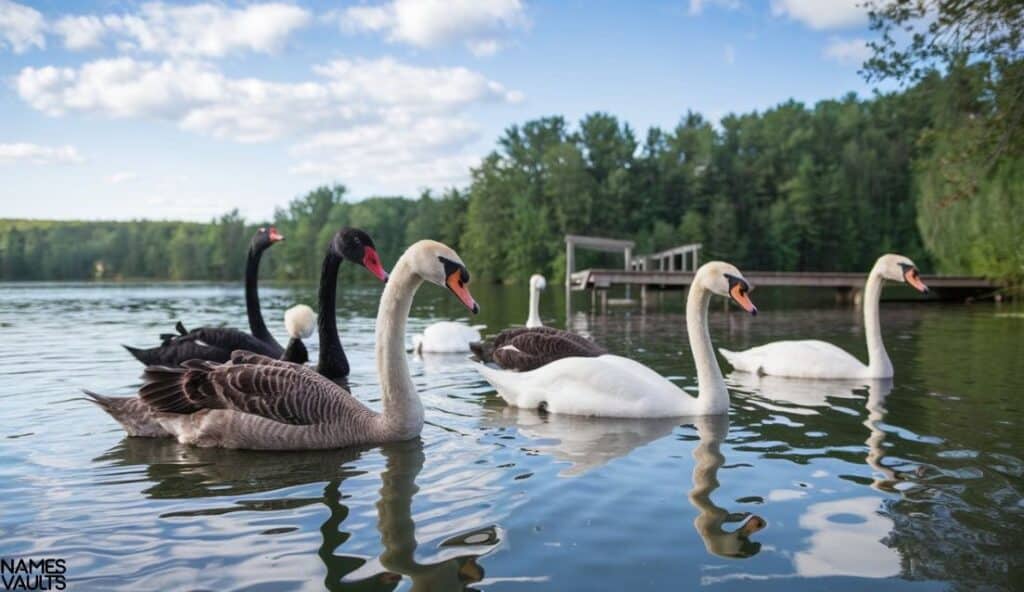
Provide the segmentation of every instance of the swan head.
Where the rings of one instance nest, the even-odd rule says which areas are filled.
[[[719,261],[712,261],[701,266],[696,273],[693,282],[701,285],[713,293],[731,299],[742,308],[753,315],[757,315],[757,309],[748,295],[753,289],[737,268],[731,264]]]
[[[539,274],[534,274],[530,277],[530,281],[529,281],[531,289],[540,290],[546,289],[546,280],[543,275]]]
[[[388,278],[388,274],[384,269],[372,238],[365,231],[355,228],[343,228],[334,235],[329,248],[334,255],[355,263],[364,267],[380,280],[386,282]]]
[[[880,276],[886,280],[909,284],[920,292],[926,294],[930,291],[920,278],[920,272],[912,260],[907,257],[897,254],[887,254],[878,258],[871,272]]]
[[[470,293],[468,286],[470,282],[470,274],[460,257],[453,249],[442,243],[430,240],[422,240],[409,247],[402,259],[410,258],[410,263],[413,271],[420,276],[423,280],[448,289],[474,314],[479,313],[479,306]]]
[[[286,328],[290,338],[297,339],[307,339],[312,335],[315,327],[316,320],[316,316],[312,308],[303,304],[290,307],[285,313],[284,319]]]
[[[273,226],[258,228],[250,243],[251,250],[261,251],[271,246],[276,243],[284,240],[284,236]]]

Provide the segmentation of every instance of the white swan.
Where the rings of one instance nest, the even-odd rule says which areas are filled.
[[[884,280],[906,282],[923,293],[927,293],[928,289],[920,278],[918,269],[910,259],[897,254],[887,254],[879,258],[873,267],[865,284],[863,304],[869,363],[865,365],[847,352],[832,344],[818,340],[778,341],[739,352],[719,349],[728,362],[738,371],[769,375],[819,379],[888,378],[893,377],[893,367],[882,340],[879,316],[879,302]]]
[[[412,341],[414,353],[466,353],[470,351],[470,344],[481,340],[482,336],[479,330],[483,325],[470,326],[463,323],[451,321],[442,321],[430,325],[420,334],[413,336]]]
[[[707,311],[712,294],[731,297],[747,311],[756,314],[756,309],[746,293],[751,289],[735,266],[722,262],[710,262],[701,267],[694,277],[687,300],[687,331],[697,369],[698,396],[694,398],[650,368],[631,359],[605,353],[599,355],[559,357],[530,370],[520,371],[492,367],[479,363],[474,366],[508,404],[519,407],[546,408],[547,412],[610,417],[665,417],[724,414],[729,410],[729,394],[714,355],[707,326]],[[563,338],[551,329],[515,330],[517,340],[494,351],[496,358],[501,359],[503,351],[509,348],[533,361],[539,356],[559,353],[543,349],[554,347],[579,347],[571,339]],[[535,344],[539,351],[519,351]],[[567,337],[581,339],[571,333]]]
[[[529,328],[542,327],[544,325],[539,313],[539,304],[540,292],[546,288],[546,279],[541,274],[533,274],[530,279],[529,283],[530,287],[529,314],[525,326]]]

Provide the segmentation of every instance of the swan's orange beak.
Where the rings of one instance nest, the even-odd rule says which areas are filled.
[[[908,267],[904,272],[904,278],[906,282],[923,294],[928,294],[929,290],[920,278],[920,274],[916,267]]]
[[[275,227],[270,227],[268,235],[271,243],[282,241],[286,238],[283,235],[279,233]]]
[[[375,276],[383,282],[387,282],[389,275],[384,269],[380,261],[379,255],[375,249],[368,246],[364,248],[363,266],[371,272]]]
[[[741,281],[733,284],[729,291],[731,298],[742,308],[747,312],[755,316],[757,315],[758,310],[749,297],[747,284]]]
[[[474,299],[462,279],[462,271],[457,269],[447,276],[446,285],[473,314],[479,313],[479,306]]]

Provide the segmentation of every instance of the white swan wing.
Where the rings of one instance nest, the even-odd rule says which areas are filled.
[[[817,340],[796,340],[774,342],[735,353],[724,349],[719,350],[730,364],[737,370],[767,375],[803,378],[856,378],[865,377],[868,367],[846,351],[830,343]]]
[[[517,372],[497,369],[480,364],[474,366],[510,405],[527,408],[544,407],[552,413],[610,417],[670,417],[692,414],[697,409],[696,400],[674,384],[644,365],[624,357],[606,354],[598,357],[576,357],[564,358],[527,372]]]

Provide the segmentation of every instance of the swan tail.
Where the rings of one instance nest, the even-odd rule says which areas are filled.
[[[164,429],[157,420],[149,407],[137,397],[119,397],[102,395],[87,389],[83,389],[83,393],[90,398],[86,399],[101,408],[124,428],[128,436],[137,437],[169,437],[172,435]]]
[[[742,372],[746,372],[754,374],[763,375],[764,371],[762,365],[744,356],[744,352],[737,352],[728,350],[724,348],[718,348],[718,350],[730,365],[736,370]]]
[[[122,347],[126,350],[136,359],[142,363],[148,365],[159,363],[160,359],[159,353],[160,349],[156,348],[145,349],[133,347],[128,345],[122,344]]]
[[[184,363],[182,368],[175,368],[160,366],[148,366],[143,373],[143,384],[139,392],[139,398],[155,410],[168,413],[187,414],[193,413],[203,408],[191,399],[186,389],[191,373],[195,372],[205,374],[215,365],[201,360],[191,360]]]

